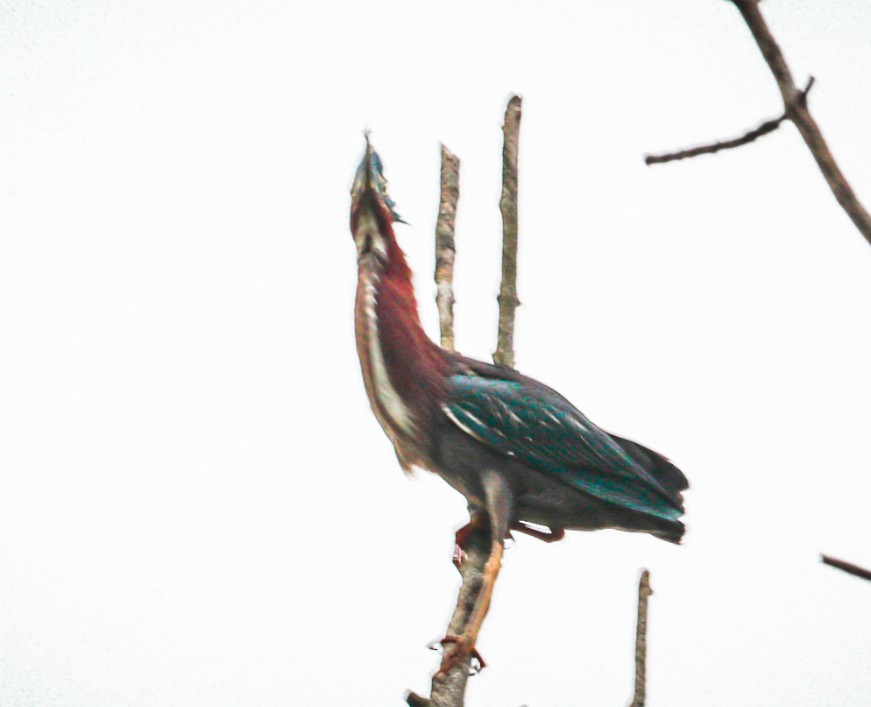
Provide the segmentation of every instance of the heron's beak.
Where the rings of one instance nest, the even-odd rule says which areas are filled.
[[[373,162],[375,155],[367,133],[365,133],[366,147],[364,155],[358,167],[351,192],[352,200],[352,212],[356,210],[365,203],[371,206],[378,201],[380,196],[376,181],[374,177]]]
[[[390,198],[387,191],[387,181],[384,176],[381,161],[371,144],[368,132],[364,133],[366,141],[366,149],[357,171],[351,192],[352,200],[352,213],[357,213],[365,205],[371,210],[381,213],[392,222],[404,222],[395,211],[393,202]]]

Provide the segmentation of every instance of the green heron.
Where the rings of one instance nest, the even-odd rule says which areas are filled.
[[[685,475],[663,456],[636,443],[601,430],[558,392],[510,368],[481,362],[441,348],[426,336],[419,318],[410,269],[393,231],[393,224],[401,221],[389,196],[381,160],[368,142],[352,188],[350,226],[358,252],[358,280],[355,314],[356,341],[366,390],[373,412],[394,447],[400,466],[407,471],[416,466],[435,472],[467,498],[471,522],[457,533],[457,546],[461,549],[474,529],[488,529],[492,545],[480,592],[463,636],[446,636],[446,651],[455,660],[474,649],[501,563],[503,540],[513,529],[547,541],[561,540],[565,530],[617,529],[644,533],[678,544],[684,532],[682,491],[689,487]]]

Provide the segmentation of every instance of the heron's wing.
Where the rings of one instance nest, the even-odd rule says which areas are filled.
[[[518,376],[510,378],[459,374],[451,376],[447,401],[443,406],[444,411],[458,428],[498,452],[523,463],[536,472],[557,478],[572,488],[606,502],[669,520],[676,520],[683,512],[680,492],[667,490],[613,438],[597,427],[558,393],[534,381]]]

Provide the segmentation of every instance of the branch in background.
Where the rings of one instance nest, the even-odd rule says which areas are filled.
[[[499,308],[499,320],[497,349],[492,358],[497,365],[514,366],[514,332],[515,312],[519,302],[516,289],[517,266],[518,213],[517,202],[518,180],[518,154],[522,99],[515,95],[510,99],[506,108],[503,130],[504,139],[503,148],[503,182],[500,206],[503,222],[502,279],[498,298]]]
[[[455,252],[455,220],[459,195],[459,159],[443,145],[441,145],[441,167],[439,212],[435,232],[435,250],[436,262],[434,275],[437,288],[436,301],[439,314],[441,347],[448,350],[454,350],[453,307],[455,301],[452,287]]]
[[[858,566],[832,557],[821,553],[821,561],[825,564],[834,567],[854,576],[871,581],[871,571]]]
[[[646,156],[644,160],[646,165],[658,164],[690,158],[705,154],[713,154],[721,150],[736,148],[749,143],[777,129],[786,118],[785,114],[778,118],[767,121],[763,123],[755,129],[749,131],[737,138],[732,139],[670,153]]]
[[[713,154],[721,150],[735,148],[752,142],[759,138],[776,130],[784,121],[789,119],[785,111],[780,117],[766,121],[756,128],[737,138],[676,152],[657,155],[649,155],[645,157],[645,165],[657,164],[689,158],[704,154]],[[801,94],[801,102],[806,103],[807,96],[815,80],[812,76]]]
[[[796,126],[838,202],[867,241],[871,244],[871,217],[859,201],[834,159],[815,121],[808,110],[806,95],[812,83],[812,78],[804,92],[798,89],[780,48],[774,39],[758,7],[758,0],[731,0],[741,14],[751,32],[779,87],[784,105],[784,116],[776,121],[769,121],[741,138],[712,146],[708,149],[698,148],[678,153],[682,157],[671,157],[671,159],[645,158],[647,164],[669,161],[712,152],[749,143],[761,136],[773,131],[784,120],[789,120]]]
[[[643,569],[640,579],[638,590],[638,604],[635,651],[635,688],[633,700],[630,707],[644,707],[646,696],[646,664],[647,644],[646,640],[647,624],[647,606],[649,596],[653,593],[649,582],[649,570]]]

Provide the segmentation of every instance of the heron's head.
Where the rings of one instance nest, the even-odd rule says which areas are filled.
[[[392,223],[402,221],[394,208],[394,203],[387,192],[387,183],[380,158],[372,147],[367,134],[366,139],[366,151],[356,173],[351,192],[351,230],[360,255],[371,252],[382,258],[387,258],[387,238],[393,238]]]

